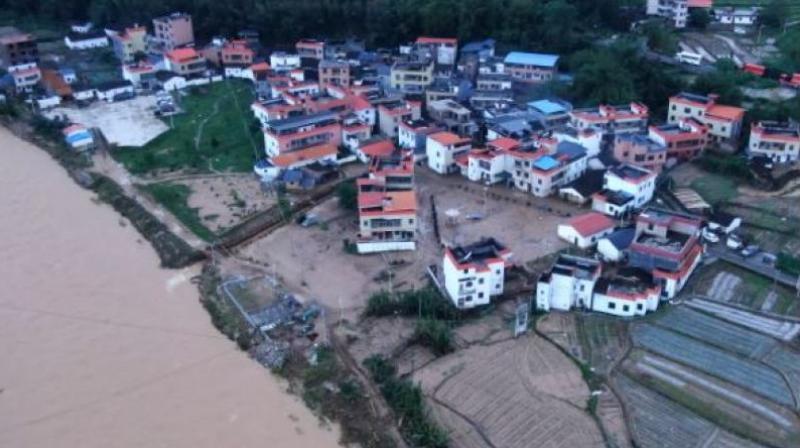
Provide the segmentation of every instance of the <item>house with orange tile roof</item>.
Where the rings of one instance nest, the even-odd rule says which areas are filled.
[[[409,120],[416,120],[421,118],[421,106],[418,102],[402,100],[396,100],[379,104],[377,108],[377,114],[379,129],[383,135],[394,138],[398,135],[400,123]]]
[[[194,48],[179,48],[168,52],[164,56],[167,69],[181,76],[187,76],[198,75],[202,73],[206,70],[206,61]]]
[[[586,249],[595,246],[600,239],[612,233],[614,229],[615,225],[614,221],[604,214],[596,212],[591,212],[571,218],[565,223],[557,225],[557,233],[560,238],[576,246],[581,249]]]
[[[134,25],[134,26],[124,28],[122,31],[107,31],[112,45],[113,50],[117,58],[123,63],[131,63],[135,61],[137,55],[146,53],[147,49],[147,31],[145,26]]]
[[[713,5],[713,0],[647,0],[646,5],[646,13],[650,15],[662,17],[670,23],[673,27],[681,29],[687,26],[691,9],[700,8],[709,10]]]
[[[296,53],[302,58],[322,60],[324,57],[325,42],[323,41],[312,39],[300,39],[295,45]]]
[[[336,161],[338,149],[335,145],[323,144],[288,152],[282,153],[270,159],[270,162],[277,168],[282,170],[300,168],[315,163],[332,163]]]
[[[273,157],[280,154],[323,144],[330,144],[338,147],[342,142],[342,128],[341,121],[338,115],[332,112],[322,112],[322,113],[293,116],[285,119],[271,120],[265,123],[264,128],[265,150],[267,157]]]
[[[13,27],[0,27],[0,67],[8,70],[9,68],[22,65],[37,64],[39,61],[39,54],[37,41],[33,35],[21,31]]]
[[[704,95],[682,92],[669,98],[668,117],[668,123],[677,123],[682,119],[693,118],[705,125],[708,129],[708,134],[711,142],[715,142],[722,145],[734,146],[738,143],[742,129],[745,112],[743,108],[718,104],[718,95],[712,94]]]
[[[570,124],[579,131],[592,129],[602,133],[604,140],[611,142],[616,135],[641,133],[646,131],[649,117],[649,109],[643,104],[634,102],[626,105],[602,105],[592,108],[573,109],[569,112]]]
[[[666,147],[667,160],[687,161],[697,157],[703,153],[709,141],[708,131],[708,127],[694,118],[678,119],[677,123],[669,123],[658,126],[650,126],[648,130],[648,135],[650,139],[659,143]]]
[[[414,190],[389,191],[380,189],[380,181],[373,180],[359,183],[358,202],[359,232],[356,241],[357,250],[361,254],[392,251],[416,250],[417,206],[416,194]]]
[[[453,132],[443,131],[428,135],[426,145],[427,164],[430,169],[437,173],[444,175],[452,173],[466,172],[468,160],[468,154],[472,147],[471,139],[466,137],[461,137]]]

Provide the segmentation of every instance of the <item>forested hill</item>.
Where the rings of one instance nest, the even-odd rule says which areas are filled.
[[[625,30],[629,22],[624,5],[631,4],[631,0],[0,0],[0,9],[9,14],[67,21],[88,19],[100,24],[150,23],[152,17],[174,11],[183,11],[192,14],[197,37],[206,38],[217,35],[229,35],[246,28],[260,31],[264,43],[278,45],[291,43],[301,37],[340,37],[353,35],[365,38],[372,45],[386,46],[395,45],[420,35],[455,36],[463,40],[492,37],[503,43],[528,49],[567,52],[580,48],[593,39],[597,30]]]

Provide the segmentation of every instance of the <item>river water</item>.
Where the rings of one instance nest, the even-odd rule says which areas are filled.
[[[162,271],[153,249],[109,207],[92,202],[93,193],[80,189],[48,155],[0,128],[0,341],[0,447],[281,447],[336,447],[338,431],[322,427],[299,399],[284,392],[287,386],[251,360],[211,326],[208,315],[199,303],[196,287],[188,281],[194,271]]]

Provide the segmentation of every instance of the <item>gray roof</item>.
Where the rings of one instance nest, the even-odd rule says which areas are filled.
[[[310,125],[325,121],[337,119],[337,114],[333,112],[319,112],[321,113],[303,115],[281,119],[267,121],[266,126],[277,131],[288,130],[302,126]]]

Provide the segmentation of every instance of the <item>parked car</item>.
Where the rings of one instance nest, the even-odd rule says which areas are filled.
[[[748,245],[747,247],[743,249],[740,253],[742,257],[748,258],[756,254],[760,251],[760,248],[756,245]]]
[[[727,237],[726,243],[727,247],[734,250],[738,250],[743,248],[744,244],[743,240],[738,236],[734,234],[732,234]]]
[[[717,243],[720,241],[720,237],[714,232],[708,228],[704,228],[702,231],[702,237],[705,241],[714,244],[712,243]]]

